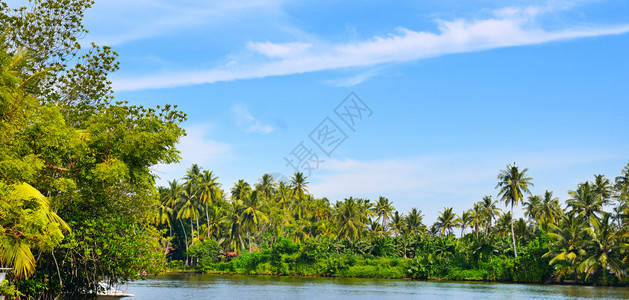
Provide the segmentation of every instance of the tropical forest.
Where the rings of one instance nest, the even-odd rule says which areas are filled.
[[[146,107],[115,98],[109,75],[118,69],[117,53],[107,46],[79,42],[88,33],[82,21],[94,0],[33,0],[28,7],[11,8],[0,0],[0,180],[0,262],[7,275],[0,285],[0,293],[12,299],[62,299],[95,297],[101,282],[119,284],[167,273],[193,273],[475,281],[610,286],[629,286],[629,165],[619,165],[617,174],[595,174],[588,181],[576,182],[567,199],[558,199],[553,190],[537,195],[530,192],[535,182],[526,166],[505,162],[505,168],[496,171],[495,186],[488,186],[485,196],[466,207],[444,206],[434,223],[426,222],[420,203],[406,212],[395,209],[396,200],[383,195],[373,200],[349,195],[341,199],[320,198],[309,191],[311,178],[298,171],[284,181],[264,173],[253,183],[243,179],[224,187],[211,166],[192,164],[182,178],[167,178],[168,185],[161,186],[152,167],[181,161],[178,143],[187,134],[182,125],[188,116],[175,105]]]

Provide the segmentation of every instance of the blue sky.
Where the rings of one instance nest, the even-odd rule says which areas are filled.
[[[215,172],[227,190],[240,178],[254,184],[263,173],[293,174],[284,160],[300,143],[322,160],[309,176],[310,192],[333,201],[351,196],[375,199],[379,195],[387,196],[402,213],[413,207],[422,209],[429,224],[445,206],[453,206],[458,214],[486,195],[495,195],[496,175],[510,162],[529,169],[535,195],[550,189],[564,201],[568,190],[600,173],[614,178],[629,161],[629,115],[629,1],[508,1],[353,1],[228,1],[100,0],[86,15],[86,26],[91,32],[84,40],[112,46],[120,55],[121,69],[111,76],[117,98],[149,106],[173,102],[188,114],[187,135],[181,140],[182,163],[154,168],[162,182],[181,177],[192,162]],[[347,136],[328,156],[308,137],[327,116]],[[357,120],[352,131],[333,110],[353,91],[372,112]]]

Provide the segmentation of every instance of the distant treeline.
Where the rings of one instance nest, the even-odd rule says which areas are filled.
[[[227,193],[222,187],[213,172],[191,165],[181,184],[175,180],[160,189],[161,205],[156,208],[155,223],[165,229],[163,246],[171,269],[190,268],[212,272],[259,274],[335,276],[499,281],[512,282],[562,282],[604,285],[627,285],[626,275],[629,268],[628,234],[629,214],[629,163],[613,181],[602,175],[595,175],[592,181],[578,184],[563,207],[550,190],[541,195],[531,195],[529,189],[533,179],[526,174],[528,170],[509,165],[498,173],[497,200],[487,195],[459,215],[450,207],[445,207],[433,225],[424,225],[422,211],[414,207],[407,213],[399,213],[388,198],[382,197],[374,200],[351,197],[332,203],[327,198],[316,198],[308,192],[308,180],[302,173],[295,173],[289,182],[276,182],[271,175],[265,173],[253,187],[243,179],[236,182]],[[526,219],[513,219],[513,206],[523,205]]]

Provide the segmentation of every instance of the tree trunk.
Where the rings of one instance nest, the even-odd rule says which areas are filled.
[[[511,228],[512,238],[514,253],[514,254],[517,259],[517,252],[515,239],[514,230],[514,223],[513,208],[513,204],[512,202],[511,211]]]
[[[247,238],[249,242],[249,253],[252,253],[252,247],[250,234],[248,231],[247,236]]]
[[[207,223],[208,237],[208,241],[210,238],[210,228],[209,211],[208,203],[206,200],[206,217]]]
[[[186,265],[188,265],[188,240],[187,235],[185,231],[185,228],[181,220],[182,219],[179,219],[185,239],[186,253]]]

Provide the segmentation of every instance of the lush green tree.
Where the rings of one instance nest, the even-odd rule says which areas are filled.
[[[391,223],[391,227],[395,237],[396,237],[402,232],[403,232],[405,224],[403,215],[400,215],[398,211],[396,210],[393,214],[393,215]]]
[[[603,284],[608,284],[608,273],[614,274],[621,281],[627,270],[626,260],[624,263],[622,253],[629,249],[629,244],[625,241],[628,235],[626,227],[618,231],[613,226],[609,213],[603,213],[601,218],[592,218],[592,227],[586,228],[588,237],[585,241],[585,245],[587,256],[579,266],[580,271],[585,273],[585,280],[594,275],[601,278]]]
[[[609,204],[614,193],[614,187],[608,178],[601,174],[595,175],[595,179],[592,183],[592,188],[594,193],[600,197],[604,204]]]
[[[200,197],[201,203],[205,204],[205,209],[207,225],[208,229],[210,228],[210,219],[209,215],[210,211],[210,206],[220,198],[220,183],[217,181],[218,177],[214,175],[213,171],[204,170],[200,176],[199,181]],[[211,231],[207,230],[208,238],[210,237]]]
[[[377,216],[378,217],[378,221],[380,221],[383,229],[387,229],[387,222],[392,216],[392,214],[394,210],[394,208],[391,201],[385,197],[381,196],[380,196],[376,203],[374,207],[374,212]]]
[[[518,205],[519,203],[523,203],[524,193],[531,194],[529,187],[533,185],[531,181],[532,177],[527,177],[527,168],[523,168],[521,172],[515,164],[511,165],[508,165],[505,170],[501,170],[498,176],[499,183],[497,184],[496,188],[500,188],[498,196],[501,197],[501,201],[504,201],[506,206],[511,206],[511,215],[513,215],[513,207]],[[515,240],[515,236],[513,226],[513,220],[512,218],[511,229],[512,239],[514,252],[514,256],[517,257],[517,252]]]
[[[448,233],[452,233],[452,229],[459,226],[459,222],[456,213],[454,213],[452,207],[444,207],[444,211],[440,212],[435,223],[436,227],[439,231],[441,235],[444,235],[447,230]]]
[[[244,228],[247,232],[247,236],[249,241],[249,252],[253,251],[252,250],[252,236],[261,225],[261,224],[269,221],[267,216],[261,211],[262,201],[263,194],[258,191],[250,192],[243,202],[245,207],[242,213],[241,222]]]
[[[355,239],[359,239],[362,230],[366,229],[368,218],[365,214],[365,212],[361,210],[360,204],[352,197],[343,200],[337,209],[336,216],[339,228],[338,236],[342,238]]]
[[[570,213],[562,216],[559,224],[549,224],[550,232],[547,234],[555,241],[549,247],[549,251],[542,257],[551,257],[550,265],[558,265],[556,272],[556,277],[557,281],[561,281],[563,276],[567,274],[574,273],[576,279],[578,279],[577,267],[580,259],[586,255],[584,248],[584,240],[586,236],[586,227],[583,221],[573,213]]]
[[[470,226],[472,218],[473,212],[472,210],[464,210],[461,215],[462,216],[458,217],[455,223],[458,223],[460,228],[461,228],[461,238],[465,233],[465,229]]]
[[[492,200],[491,196],[484,196],[480,203],[481,207],[480,211],[482,212],[482,217],[484,221],[486,234],[488,234],[490,229],[491,229],[493,220],[499,216],[502,211],[501,209],[497,207],[497,200]]]
[[[604,201],[600,194],[596,193],[589,182],[585,182],[578,185],[577,189],[574,191],[569,191],[568,193],[572,198],[568,199],[567,202],[568,206],[574,211],[584,220],[589,221],[593,217],[598,217],[603,207]]]
[[[402,223],[407,226],[406,227],[405,233],[410,234],[416,234],[422,232],[424,229],[423,218],[422,211],[414,207],[409,211],[409,214],[404,218],[404,222]]]

